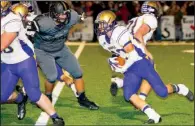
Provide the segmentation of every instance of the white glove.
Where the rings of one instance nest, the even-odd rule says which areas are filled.
[[[79,14],[81,21],[84,21],[86,19],[86,15],[84,11],[80,16]]]
[[[122,66],[118,65],[119,62],[115,59],[118,57],[110,57],[112,58],[108,58],[108,62],[112,70],[116,72],[122,73],[126,72],[125,71]]]
[[[108,58],[108,62],[112,70],[114,71],[116,66],[118,65],[118,61],[115,59],[118,57],[110,57],[112,58]]]

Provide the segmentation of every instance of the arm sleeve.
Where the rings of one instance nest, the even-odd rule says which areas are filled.
[[[119,44],[119,45],[123,47],[123,48],[130,43],[131,43],[131,39],[130,38],[131,34],[129,33],[128,29],[124,29],[118,37],[117,41]]]
[[[56,27],[55,26],[53,19],[52,19],[49,17],[41,15],[37,16],[33,21],[33,25],[36,27],[36,31],[44,33],[48,33],[48,32],[52,27]]]
[[[74,25],[80,21],[80,17],[77,12],[71,9],[71,10],[70,14],[71,12],[70,17],[70,23],[69,21],[68,25],[70,28],[73,24]]]
[[[21,20],[17,19],[13,20],[12,20],[5,25],[5,31],[8,32],[19,32],[23,24],[22,24]]]
[[[143,23],[148,25],[151,29],[156,29],[158,24],[157,21],[156,17],[155,17],[152,15],[146,15],[144,18],[144,19]]]

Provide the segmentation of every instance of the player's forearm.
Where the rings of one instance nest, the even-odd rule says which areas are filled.
[[[124,49],[126,53],[126,62],[123,67],[124,69],[128,69],[133,63],[141,59],[142,59],[138,54],[135,49],[133,44],[129,44],[125,47],[124,48]]]
[[[8,47],[13,41],[15,39],[17,35],[17,33],[3,33],[1,36],[1,51],[2,51]]]
[[[148,50],[144,42],[143,35],[139,33],[136,33],[134,36],[136,39],[142,46],[146,55],[149,57],[151,57],[149,58],[153,60],[153,56],[152,55]]]

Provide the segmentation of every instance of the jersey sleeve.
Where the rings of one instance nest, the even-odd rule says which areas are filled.
[[[119,32],[115,32],[116,34],[119,33],[116,39],[116,41],[120,46],[124,48],[124,47],[130,43],[131,43],[131,39],[130,38],[131,34],[129,32],[127,28],[123,27],[121,27],[119,31],[118,29]]]
[[[47,33],[55,24],[52,18],[48,17],[49,16],[40,15],[38,16],[33,20],[33,24],[36,28],[36,31],[44,33]]]
[[[5,31],[8,32],[19,32],[22,26],[23,25],[21,20],[17,19],[14,19],[10,21],[5,25]]]
[[[70,20],[68,24],[69,27],[71,27],[71,26],[76,24],[76,22],[77,24],[80,19],[80,17],[77,12],[71,9]]]
[[[156,17],[152,16],[154,15],[148,14],[144,16],[144,18],[143,23],[147,24],[151,29],[156,29],[158,24]]]

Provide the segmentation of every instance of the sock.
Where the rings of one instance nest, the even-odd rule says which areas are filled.
[[[150,106],[146,104],[141,110],[147,115],[149,119],[152,119],[156,122],[154,123],[158,123],[160,118],[160,115],[159,114],[155,112],[155,110],[150,107]]]
[[[115,82],[116,83],[118,88],[122,88],[123,86],[123,79],[117,78],[119,77],[113,77],[115,78],[111,78],[111,82]]]
[[[57,113],[52,114],[54,115],[50,115],[51,118],[53,119],[59,117]]]
[[[69,86],[72,90],[76,98],[77,97],[78,99],[79,95],[77,93],[76,89],[75,84],[71,83],[73,84],[70,84]]]
[[[22,93],[19,93],[17,96],[16,100],[14,101],[17,103],[18,103],[22,102],[23,98],[24,97]]]
[[[50,99],[48,100],[52,101],[52,93],[47,93],[45,95]]]
[[[182,95],[185,96],[188,94],[189,90],[184,84],[177,84],[178,88],[178,92],[177,93]]]
[[[77,91],[78,97],[76,97],[80,100],[84,100],[86,98],[85,93],[85,92],[78,93]]]
[[[145,101],[145,100],[147,97],[148,96],[144,93],[141,93],[140,91],[139,98],[140,98]]]
[[[52,93],[46,93],[45,95],[48,97],[52,97]]]
[[[172,84],[173,89],[173,93],[175,93],[179,91],[179,87],[175,84]]]

